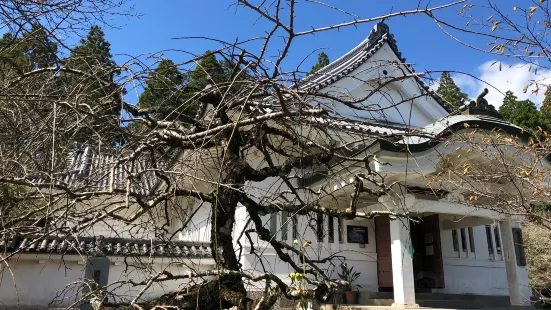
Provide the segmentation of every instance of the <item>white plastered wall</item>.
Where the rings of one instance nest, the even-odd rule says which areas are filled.
[[[0,308],[19,306],[23,309],[46,309],[53,300],[58,301],[51,307],[67,307],[76,301],[80,296],[81,288],[73,284],[83,280],[86,258],[73,255],[66,256],[42,254],[25,254],[16,256],[8,261],[9,268],[5,265],[0,266]],[[110,261],[108,284],[112,284],[119,281],[131,280],[138,282],[148,278],[150,272],[154,274],[166,270],[174,275],[185,274],[190,270],[199,271],[213,268],[213,259],[178,260],[178,263],[168,258],[156,258],[151,262],[147,257],[137,260],[133,258],[127,258],[126,265],[123,257],[109,257]],[[188,280],[176,280],[152,285],[143,296],[142,300],[146,300],[181,288]],[[125,300],[130,301],[142,290],[143,286],[134,286],[130,284],[117,284],[110,287],[111,292],[117,295],[118,301]],[[141,269],[136,269],[129,265],[138,265],[141,264]]]
[[[467,252],[462,251],[461,238],[458,234],[459,251],[454,251],[452,236],[452,230],[442,230],[442,222],[447,219],[454,219],[454,216],[440,214],[442,251],[445,282],[445,288],[436,290],[436,292],[458,294],[501,295],[508,295],[507,274],[506,276],[505,264],[501,256],[496,254],[494,259],[490,259],[486,234],[485,225],[472,227],[475,245],[475,253],[471,251],[467,234]],[[495,248],[495,237],[493,243]]]

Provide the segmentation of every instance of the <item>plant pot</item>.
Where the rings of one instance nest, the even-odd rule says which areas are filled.
[[[357,300],[358,291],[346,291],[346,300],[347,304],[356,304]]]

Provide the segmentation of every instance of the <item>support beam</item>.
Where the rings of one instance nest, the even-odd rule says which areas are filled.
[[[415,290],[412,259],[410,249],[412,246],[410,232],[409,222],[407,219],[399,218],[390,221],[391,252],[392,264],[394,295],[394,306],[413,306],[416,304],[415,297]]]
[[[509,289],[510,301],[512,306],[525,306],[530,305],[530,298],[532,294],[529,283],[527,266],[525,262],[524,252],[522,243],[521,226],[520,222],[505,221],[500,222],[503,247],[505,258],[505,263]],[[517,236],[515,239],[513,230],[515,230]]]
[[[405,307],[417,307],[415,299],[415,291],[413,265],[411,252],[412,246],[409,221],[407,218],[399,217],[395,219],[391,219],[390,224],[391,254],[393,279],[394,297],[394,306]],[[398,213],[407,214],[415,202],[415,197],[410,194],[399,194],[397,191],[391,195],[387,195],[379,198],[379,202],[388,210]]]
[[[443,220],[441,227],[444,230],[449,230],[472,227],[488,225],[493,224],[494,220],[493,219],[478,217],[458,216],[454,216],[453,220],[447,219]]]

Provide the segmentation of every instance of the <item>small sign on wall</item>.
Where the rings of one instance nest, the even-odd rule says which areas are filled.
[[[363,226],[354,226],[348,225],[347,228],[347,243],[353,243],[368,244],[368,234],[367,227]]]

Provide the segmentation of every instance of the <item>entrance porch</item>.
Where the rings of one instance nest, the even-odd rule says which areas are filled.
[[[529,286],[527,269],[522,242],[521,223],[484,209],[470,207],[463,204],[442,201],[417,199],[408,193],[404,198],[397,200],[387,196],[381,198],[379,202],[387,210],[408,210],[411,221],[401,217],[392,218],[381,216],[375,219],[378,291],[392,293],[393,305],[400,306],[414,306],[426,303],[417,300],[418,294],[451,295],[470,296],[495,295],[491,297],[508,296],[509,305],[518,306],[525,306],[530,304],[531,291]]]

